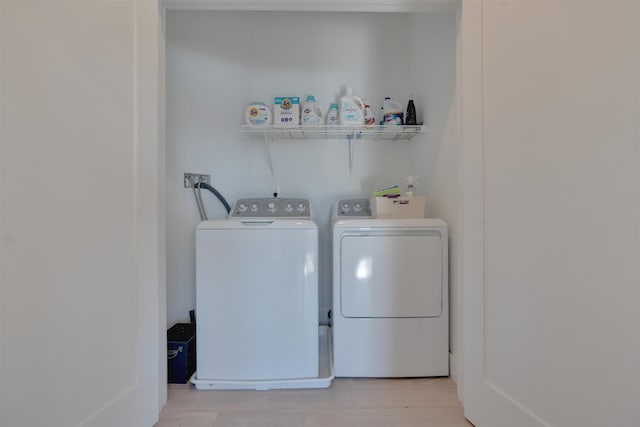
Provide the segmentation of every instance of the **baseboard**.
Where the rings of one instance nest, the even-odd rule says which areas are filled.
[[[458,398],[463,405],[464,406],[463,396],[462,389],[461,390],[463,380],[462,376],[463,374],[458,368],[457,360],[455,355],[449,352],[450,373],[450,377],[457,387],[457,392]]]
[[[454,383],[458,384],[458,380],[457,361],[455,355],[451,353],[449,353],[450,378],[452,379]]]

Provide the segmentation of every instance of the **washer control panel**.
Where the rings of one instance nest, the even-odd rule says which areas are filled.
[[[233,218],[287,218],[310,219],[311,215],[311,210],[309,200],[298,198],[247,198],[245,199],[239,199],[235,204],[229,216]]]
[[[338,217],[370,217],[372,216],[370,204],[370,200],[366,198],[361,198],[357,199],[348,199],[340,200],[337,206],[338,211],[337,213]]]

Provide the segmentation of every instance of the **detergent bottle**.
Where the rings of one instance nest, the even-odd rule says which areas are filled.
[[[317,104],[313,95],[309,95],[306,99],[305,103],[303,104],[301,116],[301,125],[317,125],[322,124],[323,120],[322,119],[323,113],[321,107]]]
[[[326,117],[326,125],[335,126],[333,125],[338,125],[339,121],[339,108],[337,103],[331,103],[328,111]]]
[[[386,126],[393,125],[403,125],[403,109],[401,104],[386,97],[384,100],[382,110],[382,120],[381,124]]]
[[[411,96],[408,102],[405,118],[405,124],[408,125],[417,125],[417,121],[415,105],[413,100],[413,96]]]
[[[366,126],[370,126],[374,125],[376,121],[375,116],[370,106],[366,101],[364,104],[364,125]]]
[[[364,104],[360,98],[354,95],[351,88],[347,88],[344,95],[340,97],[340,101],[339,124],[344,125],[360,125],[364,124]]]

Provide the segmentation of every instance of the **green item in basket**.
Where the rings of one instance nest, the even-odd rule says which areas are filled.
[[[394,186],[378,190],[373,193],[373,197],[381,197],[394,196],[401,195],[401,190],[399,186],[398,185],[394,185]]]

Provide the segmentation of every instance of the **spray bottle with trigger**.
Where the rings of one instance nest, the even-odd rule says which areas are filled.
[[[415,185],[417,181],[418,177],[419,176],[408,176],[407,179],[407,190],[405,194],[405,196],[416,196]]]

